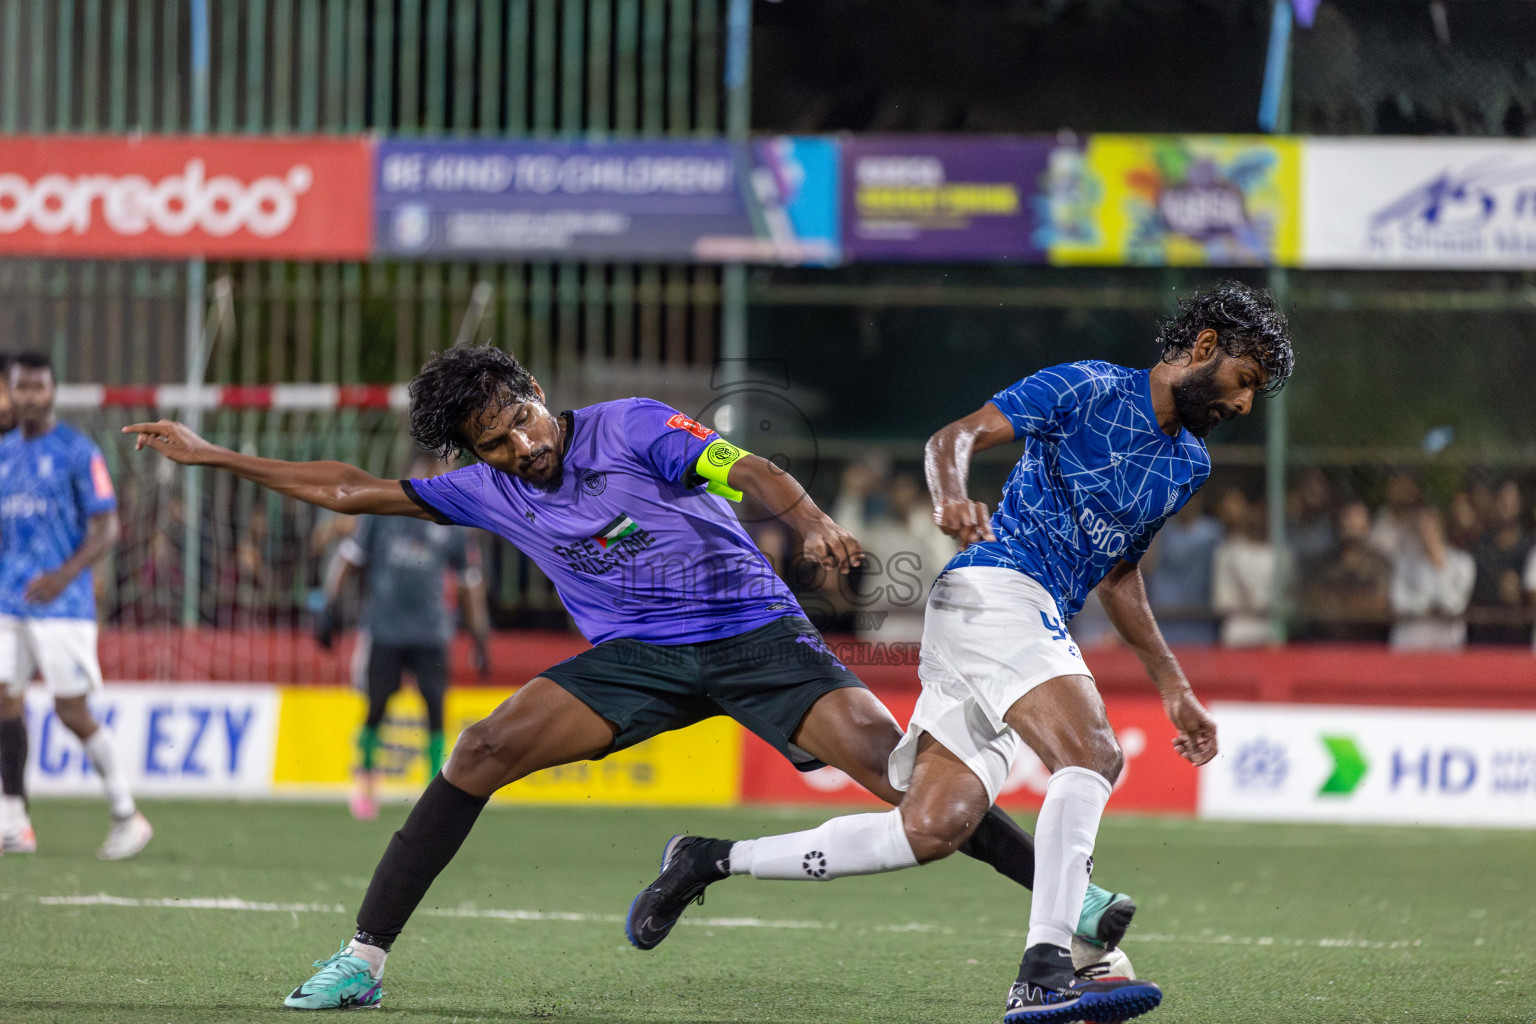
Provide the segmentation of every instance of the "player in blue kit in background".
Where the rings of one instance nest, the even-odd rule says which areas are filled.
[[[153,830],[138,810],[110,733],[94,720],[87,698],[102,688],[92,567],[116,543],[119,531],[114,490],[103,456],[91,440],[54,417],[55,380],[47,356],[22,353],[9,367],[9,392],[19,426],[0,440],[0,783],[0,840],[6,853],[35,852],[36,837],[27,812],[24,782],[27,748],[24,693],[35,671],[54,696],[57,718],[78,737],[107,790],[113,826],[97,856],[111,861],[136,856],[152,838]]]
[[[457,348],[432,359],[411,383],[411,433],[423,448],[448,458],[471,452],[480,462],[431,479],[385,480],[338,462],[293,463],[241,454],[211,444],[169,420],[128,426],[138,442],[176,461],[225,469],[286,495],[343,513],[403,516],[486,529],[519,546],[552,581],[591,649],[540,673],[487,717],[462,733],[444,769],[429,785],[379,862],[360,910],[356,935],[285,1001],[291,1008],[322,1009],[377,1004],[386,953],[440,871],[450,862],[493,792],[536,771],[607,754],[715,715],[729,714],[806,771],[831,763],[892,804],[900,797],[886,779],[886,764],[902,732],[887,710],[832,653],[745,531],[728,501],[750,495],[800,534],[807,557],[829,571],[849,572],[862,555],[857,541],[818,509],[792,477],[662,403],[636,397],[554,414],[532,376],[510,356],[489,348]],[[996,807],[983,807],[962,850],[1025,886],[1036,874],[1029,836]],[[629,937],[638,945],[654,945],[666,933],[640,921]]]
[[[926,467],[936,523],[967,546],[953,558],[929,593],[919,669],[922,691],[906,734],[889,759],[890,782],[905,793],[896,811],[836,818],[805,832],[741,841],[683,837],[667,847],[662,876],[638,897],[630,912],[675,918],[686,906],[668,894],[697,891],[728,873],[801,881],[874,873],[937,860],[955,851],[999,791],[1024,743],[1052,773],[1036,825],[1036,872],[1026,951],[1006,1003],[1005,1022],[1117,1021],[1146,1012],[1160,1003],[1161,989],[1149,982],[1076,976],[1069,948],[1083,908],[1099,820],[1124,761],[1090,672],[1066,627],[1095,586],[1109,618],[1146,667],[1179,734],[1174,747],[1194,765],[1206,764],[1217,752],[1215,723],[1201,706],[1155,623],[1137,564],[1158,530],[1207,479],[1211,463],[1203,439],[1220,422],[1249,412],[1257,397],[1281,388],[1293,368],[1287,322],[1270,296],[1230,281],[1183,304],[1160,332],[1161,361],[1149,371],[1090,361],[1049,367],[1001,391],[976,412],[939,430],[927,443]],[[994,515],[966,492],[972,453],[1018,440],[1025,446]]]

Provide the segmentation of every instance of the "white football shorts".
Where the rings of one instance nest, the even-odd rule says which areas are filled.
[[[995,802],[1020,750],[1022,739],[1003,719],[1009,708],[1029,691],[1052,678],[1073,675],[1092,675],[1066,628],[1053,598],[1037,581],[1013,569],[969,565],[943,573],[930,592],[925,612],[919,671],[922,688],[908,730],[890,757],[888,771],[891,784],[904,792],[910,783],[920,738],[925,732],[962,760],[984,784],[991,802]]]
[[[21,696],[35,673],[40,674],[45,685],[55,697],[72,698],[99,692],[103,684],[97,648],[98,628],[95,620],[59,618],[21,618],[0,615],[0,686],[13,696]]]

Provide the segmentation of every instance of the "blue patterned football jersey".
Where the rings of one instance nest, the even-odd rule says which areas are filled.
[[[55,600],[46,604],[30,604],[23,595],[27,584],[39,574],[59,568],[83,544],[90,516],[117,508],[113,487],[101,452],[89,438],[62,422],[42,436],[27,440],[19,428],[0,438],[0,612],[18,617],[96,619],[92,570],[82,571]]]
[[[1150,372],[1093,360],[1048,367],[997,393],[990,401],[1008,420],[1026,447],[1003,489],[1002,500],[990,521],[996,540],[974,543],[950,560],[945,570],[972,565],[1011,568],[1036,580],[1054,597],[1064,622],[1077,614],[1087,595],[1119,561],[1139,561],[1157,531],[1209,477],[1210,459],[1204,443],[1183,429],[1173,438],[1160,429],[1151,400]]]

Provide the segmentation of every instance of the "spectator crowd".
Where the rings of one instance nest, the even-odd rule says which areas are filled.
[[[1273,544],[1262,494],[1231,485],[1221,471],[1162,529],[1141,563],[1151,604],[1165,636],[1173,646],[1253,647],[1275,643],[1277,617],[1286,641],[1390,644],[1400,650],[1454,650],[1469,645],[1532,645],[1536,606],[1536,549],[1531,499],[1514,479],[1478,480],[1458,489],[1440,488],[1442,500],[1431,500],[1418,477],[1403,471],[1375,477],[1312,469],[1299,473],[1287,496],[1283,544]],[[919,640],[928,588],[958,547],[933,524],[931,503],[919,472],[875,453],[843,466],[829,512],[864,543],[866,563],[849,578],[821,573],[797,558],[798,539],[777,518],[749,508],[745,522],[761,549],[823,629],[891,643]],[[274,517],[271,503],[240,502],[232,491],[205,498],[200,607],[206,624],[227,627],[303,628],[328,553],[352,525],[350,518],[313,514],[302,505]],[[179,496],[155,506],[158,489],[124,489],[125,535],[116,572],[98,576],[109,620],[135,625],[179,620],[184,512]],[[1114,632],[1092,595],[1070,630],[1085,648],[1114,640]],[[487,561],[498,593],[505,573],[533,574],[505,551]],[[501,609],[504,624],[529,625],[531,601]]]
[[[1151,603],[1172,643],[1250,646],[1274,643],[1274,602],[1281,599],[1288,640],[1383,643],[1400,650],[1453,650],[1469,645],[1527,645],[1533,643],[1532,608],[1536,606],[1536,543],[1528,527],[1531,516],[1516,481],[1478,482],[1455,492],[1443,505],[1429,500],[1415,476],[1400,472],[1387,477],[1376,508],[1357,494],[1341,489],[1320,469],[1305,472],[1287,496],[1285,542],[1279,547],[1269,540],[1265,504],[1234,487],[1199,495],[1167,525],[1143,562]]]
[[[1280,600],[1286,640],[1383,644],[1402,650],[1453,650],[1469,645],[1532,645],[1536,602],[1536,544],[1530,507],[1515,480],[1476,481],[1440,503],[1430,500],[1414,474],[1393,472],[1371,490],[1380,497],[1372,503],[1320,469],[1301,472],[1287,496],[1284,544],[1273,544],[1263,497],[1219,482],[1209,485],[1164,526],[1142,563],[1150,602],[1166,637],[1175,646],[1251,647],[1276,643],[1275,601]],[[956,548],[933,525],[922,481],[873,459],[845,467],[832,513],[859,536],[872,556],[864,572],[850,580],[824,580],[802,596],[829,628],[903,639],[920,637],[922,604],[929,584]],[[1072,625],[1073,635],[1086,647],[1112,639],[1113,631],[1092,598]]]

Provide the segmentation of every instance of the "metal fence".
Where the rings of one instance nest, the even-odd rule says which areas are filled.
[[[783,377],[774,389],[801,433],[775,437],[763,451],[783,450],[824,506],[834,499],[845,464],[872,455],[913,472],[923,439],[942,422],[973,410],[997,387],[1042,365],[1078,358],[1105,358],[1133,365],[1152,362],[1156,317],[1169,311],[1172,298],[1209,278],[1202,271],[1016,269],[1006,274],[913,268],[880,285],[862,278],[868,267],[835,272],[755,270],[749,285],[756,360]],[[1536,370],[1528,340],[1536,330],[1536,285],[1529,274],[1379,274],[1298,271],[1289,277],[1289,306],[1301,367],[1287,390],[1291,419],[1285,463],[1289,491],[1313,468],[1325,472],[1339,495],[1356,495],[1379,510],[1394,474],[1408,472],[1431,502],[1445,509],[1463,491],[1513,478],[1535,502],[1536,422],[1528,414],[1525,383]],[[213,381],[238,385],[280,380],[389,383],[408,379],[421,357],[458,336],[522,338],[511,347],[537,367],[554,401],[565,407],[636,393],[654,394],[697,416],[719,397],[711,371],[717,316],[697,313],[719,299],[706,269],[658,271],[656,288],[615,299],[617,268],[537,307],[549,320],[535,320],[518,268],[494,268],[485,278],[452,277],[453,266],[302,268],[316,277],[269,287],[276,264],[231,267],[230,315],[213,308]],[[344,458],[363,457],[374,472],[398,472],[406,449],[402,418],[386,413],[364,428],[344,413],[219,413],[207,425],[231,443],[273,452],[314,450],[311,432]],[[1224,426],[1212,440],[1212,495],[1234,486],[1256,501],[1265,493],[1268,458],[1263,417]],[[542,584],[507,583],[499,592],[505,615],[549,611],[555,598]],[[92,304],[41,291],[27,302],[45,315],[89,316]],[[977,496],[996,494],[1009,452],[1001,450],[979,461]],[[110,337],[155,323],[152,304]],[[143,472],[143,461],[125,457],[113,470]],[[97,436],[111,440],[107,413],[95,419]],[[174,330],[173,296],[157,315]],[[348,363],[373,350],[388,357]]]
[[[0,133],[148,132],[432,134],[493,136],[708,137],[745,133],[749,6],[745,0],[0,0]],[[407,381],[428,355],[458,342],[496,340],[575,404],[613,396],[623,380],[685,388],[716,360],[723,330],[741,344],[741,272],[679,265],[256,262],[233,264],[0,260],[0,345],[51,353],[61,380],[133,385],[200,379],[227,385],[323,381],[345,384]],[[76,413],[105,446],[122,481],[131,532],[103,586],[112,615],[153,619],[179,607],[181,621],[223,624],[228,615],[284,619],[302,614],[323,553],[295,540],[312,532],[311,513],[214,478],[205,490],[191,472],[176,489],[124,456],[112,430],[125,413]],[[402,472],[406,440],[398,416],[342,412],[217,414],[205,424],[214,437],[267,452],[353,457],[378,472]],[[547,581],[508,546],[491,552],[502,608],[537,616],[557,605]],[[259,564],[283,569],[260,585],[233,581],[251,559],[251,523],[262,536]],[[200,348],[207,350],[206,370],[190,365]]]
[[[169,132],[324,133],[376,131],[400,134],[713,136],[725,131],[727,96],[724,86],[729,0],[122,0],[0,0],[0,132]],[[199,111],[194,75],[203,66],[208,76],[207,111]]]
[[[795,401],[816,421],[814,496],[833,502],[845,467],[871,453],[907,471],[922,437],[950,414],[967,413],[1010,374],[1075,357],[1150,362],[1143,346],[1175,295],[1214,276],[1207,270],[1018,267],[849,267],[834,271],[550,263],[160,263],[0,260],[0,347],[51,351],[63,380],[139,385],[189,379],[188,291],[207,315],[208,381],[229,384],[290,382],[391,383],[407,380],[428,354],[461,340],[494,339],[524,360],[564,404],[649,392],[692,412],[710,402],[716,358],[743,355],[749,304],[755,353],[789,364]],[[176,131],[671,137],[738,135],[746,131],[748,0],[0,0],[0,133]],[[1383,505],[1389,478],[1404,470],[1443,508],[1513,477],[1527,501],[1536,493],[1536,438],[1523,396],[1536,320],[1536,278],[1529,274],[1289,273],[1284,284],[1300,347],[1300,372],[1289,393],[1291,447],[1276,461],[1261,422],[1245,424],[1214,445],[1213,496],[1230,485],[1257,499],[1269,487],[1274,520],[1308,468],[1321,468],[1334,489]],[[103,587],[109,614],[123,624],[300,622],[322,566],[314,513],[217,477],[200,493],[125,451],[114,432],[131,410],[72,413],[105,445],[133,524]],[[409,443],[392,412],[214,413],[204,425],[217,440],[277,455],[338,454],[379,473],[400,473]],[[499,541],[490,555],[502,621],[560,622],[555,593],[528,562]],[[1321,94],[1307,84],[1326,64],[1317,47],[1343,30],[1335,18],[1298,45],[1299,109]],[[1281,613],[1305,634],[1309,611],[1295,589]],[[1001,483],[1002,460],[978,466],[978,495]],[[1326,5],[1350,18],[1363,18],[1366,4]],[[1508,96],[1484,104],[1488,128]],[[1368,37],[1358,53],[1389,52]]]
[[[408,381],[427,355],[461,341],[494,340],[525,362],[542,379],[600,365],[681,369],[713,363],[719,342],[723,272],[719,267],[674,265],[392,263],[347,264],[251,263],[209,265],[208,301],[216,316],[223,312],[219,297],[228,288],[230,318],[210,329],[210,383],[334,382],[353,383]],[[29,261],[0,261],[0,334],[7,348],[50,352],[63,380],[123,384],[146,384],[185,379],[185,265],[160,263]]]

